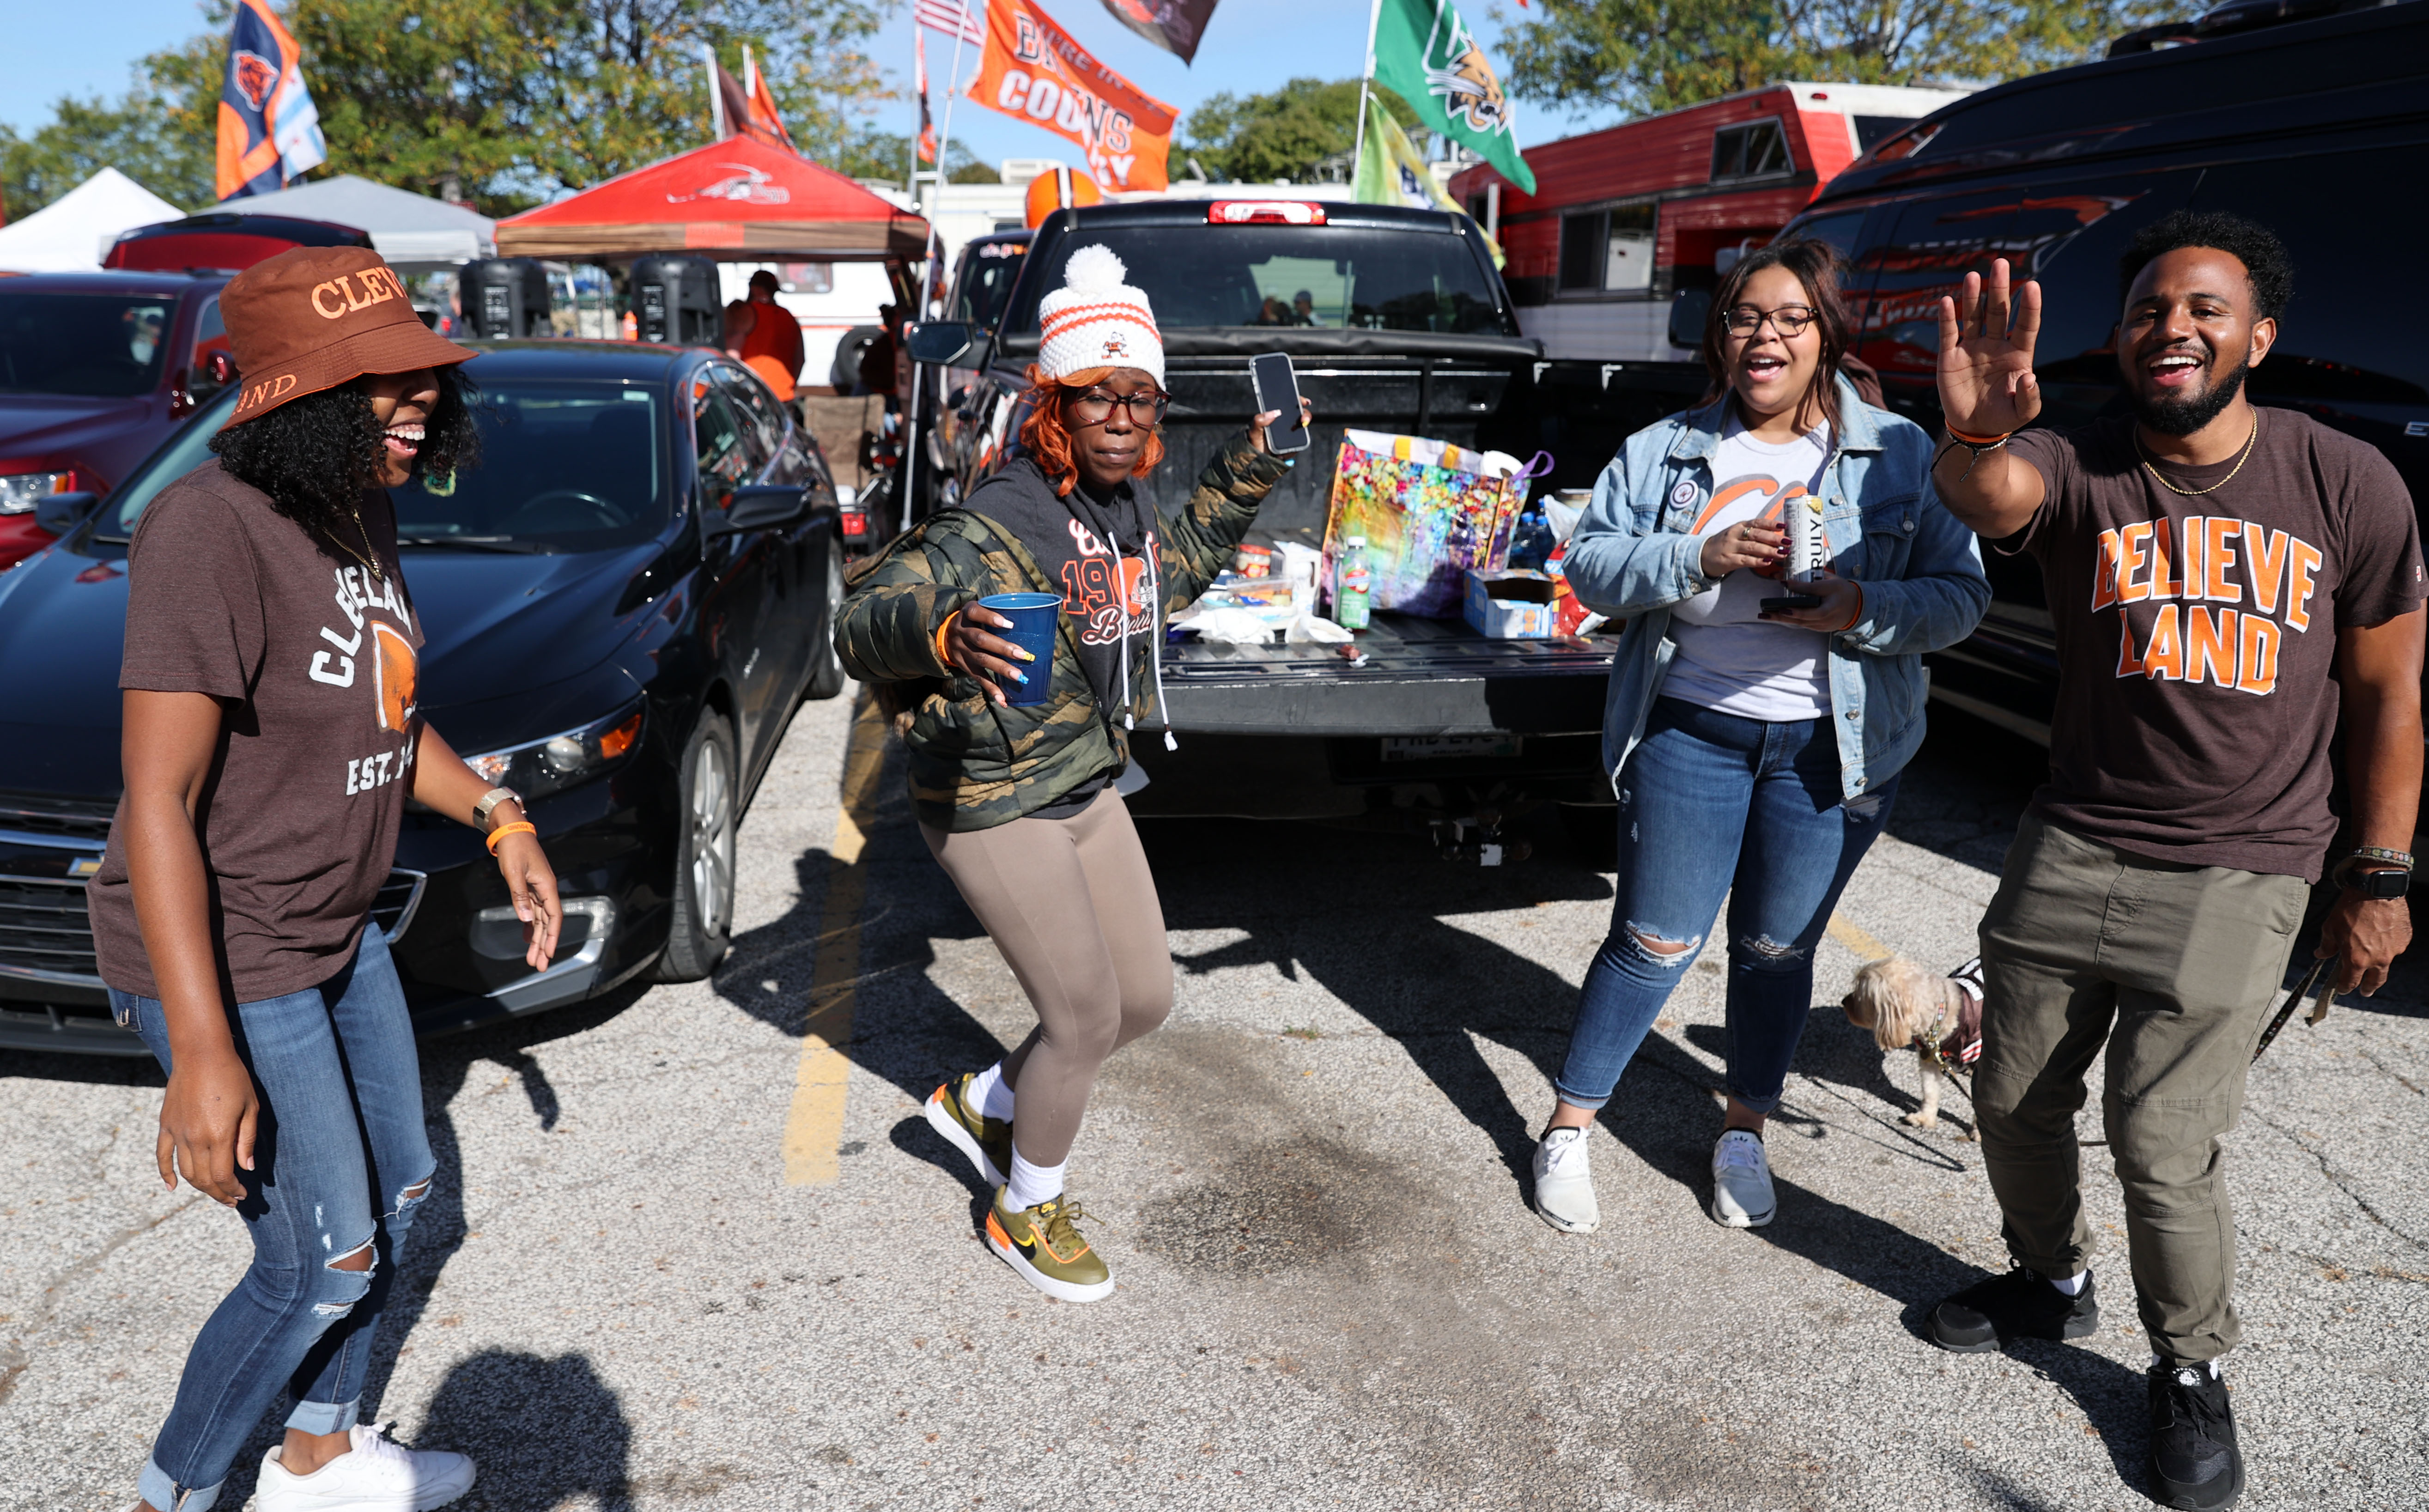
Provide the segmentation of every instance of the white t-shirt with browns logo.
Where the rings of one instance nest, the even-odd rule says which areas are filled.
[[[1677,649],[1659,695],[1765,723],[1826,717],[1830,709],[1826,637],[1818,632],[1760,620],[1760,600],[1793,591],[1782,580],[1785,567],[1774,576],[1741,567],[1700,595],[1672,607],[1670,635]],[[1699,538],[1749,519],[1776,524],[1818,489],[1828,454],[1828,429],[1822,426],[1784,444],[1762,441],[1747,434],[1732,414],[1712,460],[1713,491],[1694,525]]]
[[[223,704],[223,754],[196,816],[217,910],[223,961],[240,1004],[288,994],[323,982],[350,960],[372,901],[392,863],[419,732],[418,652],[423,640],[398,568],[391,507],[385,492],[366,494],[360,511],[379,574],[277,511],[265,494],[224,473],[214,460],[166,488],[145,510],[129,547],[127,623],[121,688],[208,694]],[[134,912],[123,827],[115,825],[87,897],[101,976],[110,986],[149,998],[160,996]]]

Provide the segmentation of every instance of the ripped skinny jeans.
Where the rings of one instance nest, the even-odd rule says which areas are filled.
[[[1555,1085],[1562,1101],[1586,1109],[1602,1108],[1684,972],[1698,957],[1726,894],[1727,898],[1727,1090],[1748,1109],[1766,1113],[1776,1109],[1810,1007],[1813,954],[1844,885],[1888,817],[1899,779],[1893,776],[1851,804],[1842,803],[1840,754],[1826,720],[1765,723],[1664,698],[1656,700],[1644,735],[1621,774],[1617,867],[1612,929],[1589,968],[1566,1059]]]
[[[425,1134],[419,1060],[405,997],[379,928],[367,923],[355,957],[328,981],[298,993],[238,1005],[232,1026],[237,1052],[253,1074],[260,1102],[253,1171],[237,1173],[247,1192],[238,1208],[256,1251],[249,1270],[204,1324],[188,1356],[173,1406],[139,1483],[142,1498],[164,1512],[206,1512],[244,1443],[285,1387],[296,1400],[285,1426],[314,1434],[336,1433],[355,1423],[377,1324],[414,1212],[427,1196],[436,1163]],[[113,1012],[141,1037],[166,1073],[172,1055],[159,1001],[112,990]],[[333,1267],[368,1245],[373,1259],[367,1271]]]

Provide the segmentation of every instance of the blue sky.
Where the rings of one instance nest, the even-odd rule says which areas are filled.
[[[1214,92],[1255,93],[1299,74],[1330,78],[1355,76],[1362,63],[1367,8],[1361,0],[1220,0],[1193,67],[1146,42],[1115,22],[1099,0],[1050,0],[1049,14],[1147,92],[1186,112]],[[135,60],[202,29],[198,0],[107,0],[107,25],[95,25],[93,8],[52,0],[0,0],[0,35],[8,36],[11,83],[0,95],[0,122],[25,132],[49,121],[52,104],[61,93],[118,95],[127,88]],[[1076,156],[1060,137],[964,101],[953,111],[953,135],[984,162],[1007,156]],[[873,45],[877,59],[907,94],[914,30],[906,0]],[[1528,145],[1617,120],[1610,111],[1564,121],[1523,102],[1516,107],[1519,140]],[[1499,61],[1494,0],[1462,0],[1462,12]],[[953,45],[949,35],[929,33],[931,72],[939,94]],[[905,101],[879,118],[889,130],[911,130],[913,107]],[[965,51],[963,81],[976,66],[973,49]]]

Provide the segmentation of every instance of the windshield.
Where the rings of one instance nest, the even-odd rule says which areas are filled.
[[[584,551],[636,543],[655,534],[670,516],[657,394],[610,382],[500,382],[481,389],[474,403],[484,449],[483,463],[434,486],[420,482],[390,490],[403,543],[483,549]],[[234,403],[236,389],[230,387],[158,451],[118,495],[96,534],[104,540],[124,541],[150,501],[167,485],[212,459],[207,444]]]
[[[482,436],[482,463],[449,479],[422,480],[392,490],[400,539],[410,544],[520,545],[544,550],[592,551],[636,543],[654,535],[670,516],[659,395],[611,382],[501,380],[482,387],[473,403]]]
[[[954,319],[992,330],[1002,313],[1028,248],[1025,243],[983,242],[973,250],[959,290]]]
[[[1124,261],[1129,281],[1148,294],[1159,326],[1164,329],[1287,325],[1466,335],[1516,334],[1505,323],[1492,285],[1468,240],[1451,233],[1416,230],[1254,224],[1231,226],[1118,227],[1087,230],[1059,238],[1046,255],[1051,265],[1025,281],[1021,299],[1006,323],[1012,331],[1035,331],[1038,295],[1063,284],[1063,265],[1081,245],[1106,244]]]
[[[169,296],[83,293],[0,292],[0,392],[120,398],[140,396],[157,386],[174,301]]]

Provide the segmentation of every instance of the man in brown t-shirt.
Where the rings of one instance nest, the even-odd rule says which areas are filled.
[[[2273,346],[2293,272],[2271,232],[2229,215],[2176,213],[2142,232],[2127,254],[2116,351],[2130,415],[2069,432],[2024,431],[2041,408],[2031,365],[2041,290],[2027,281],[2011,303],[2005,261],[1942,306],[1939,388],[1950,436],[1933,473],[1948,509],[2001,551],[2028,552],[2041,563],[2061,666],[2048,782],[2035,794],[1979,933],[1988,991],[1975,1094],[1984,1158],[2017,1270],[1950,1297],[1931,1316],[1934,1340],[1955,1351],[1994,1350],[2005,1337],[2082,1338],[2097,1326],[2074,1126],[2090,1063],[2107,1041],[2104,1122],[2123,1192],[2139,1313],[2156,1354],[2150,1379],[2153,1491],[2166,1505],[2209,1509],[2233,1502],[2245,1479],[2218,1360],[2241,1336],[2230,1299],[2234,1229],[2218,1138],[2235,1124],[2261,1018],[2279,989],[2311,885],[2327,873],[2342,885],[2319,945],[2341,990],[2374,992],[2411,936],[2404,895],[2421,773],[2422,561],[2412,500],[2383,454],[2293,410],[2255,408],[2242,385]],[[2341,719],[2351,809],[2345,852],[2332,860],[2331,750]]]

